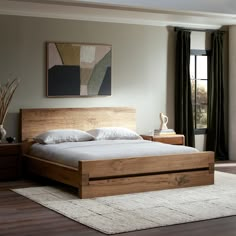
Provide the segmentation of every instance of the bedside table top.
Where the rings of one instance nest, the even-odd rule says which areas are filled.
[[[162,138],[171,138],[180,137],[184,137],[184,135],[180,134],[166,135],[154,135],[142,134],[139,136],[146,137],[160,138],[164,137]]]
[[[0,143],[0,147],[9,146],[19,146],[22,144],[17,142],[15,143],[9,143],[5,142],[7,143],[3,142],[5,143]]]

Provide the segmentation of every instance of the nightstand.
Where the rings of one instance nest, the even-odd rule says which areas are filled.
[[[0,180],[9,180],[19,178],[21,174],[21,145],[20,143],[4,144],[1,143],[0,146]]]
[[[184,135],[176,134],[177,135],[161,136],[145,135],[141,135],[144,140],[148,140],[156,142],[160,142],[169,144],[180,145],[184,145],[185,143],[185,137]]]

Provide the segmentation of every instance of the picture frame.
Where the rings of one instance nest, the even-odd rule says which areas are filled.
[[[111,59],[112,45],[98,44],[75,43],[51,42],[47,42],[46,45],[47,63],[46,67],[47,73],[47,97],[70,97],[111,96],[111,65],[112,57]]]

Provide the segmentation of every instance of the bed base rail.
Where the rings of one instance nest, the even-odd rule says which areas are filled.
[[[214,152],[200,152],[196,153],[177,155],[171,155],[156,157],[145,157],[121,159],[102,160],[90,161],[79,161],[79,165],[78,169],[59,164],[31,156],[26,154],[25,158],[27,170],[32,173],[52,179],[69,185],[78,188],[78,193],[80,198],[89,198],[114,195],[167,189],[214,184]]]
[[[80,198],[88,198],[102,196],[107,196],[121,194],[141,192],[175,188],[215,184],[214,183],[214,152],[199,152],[201,153],[196,153],[177,155],[169,155],[158,157],[142,157],[138,158],[116,159],[112,160],[82,161],[79,162],[80,188],[79,194]]]

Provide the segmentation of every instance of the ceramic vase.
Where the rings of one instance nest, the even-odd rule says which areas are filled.
[[[0,126],[0,143],[4,141],[5,139],[6,134],[6,130],[4,128],[2,124]]]

